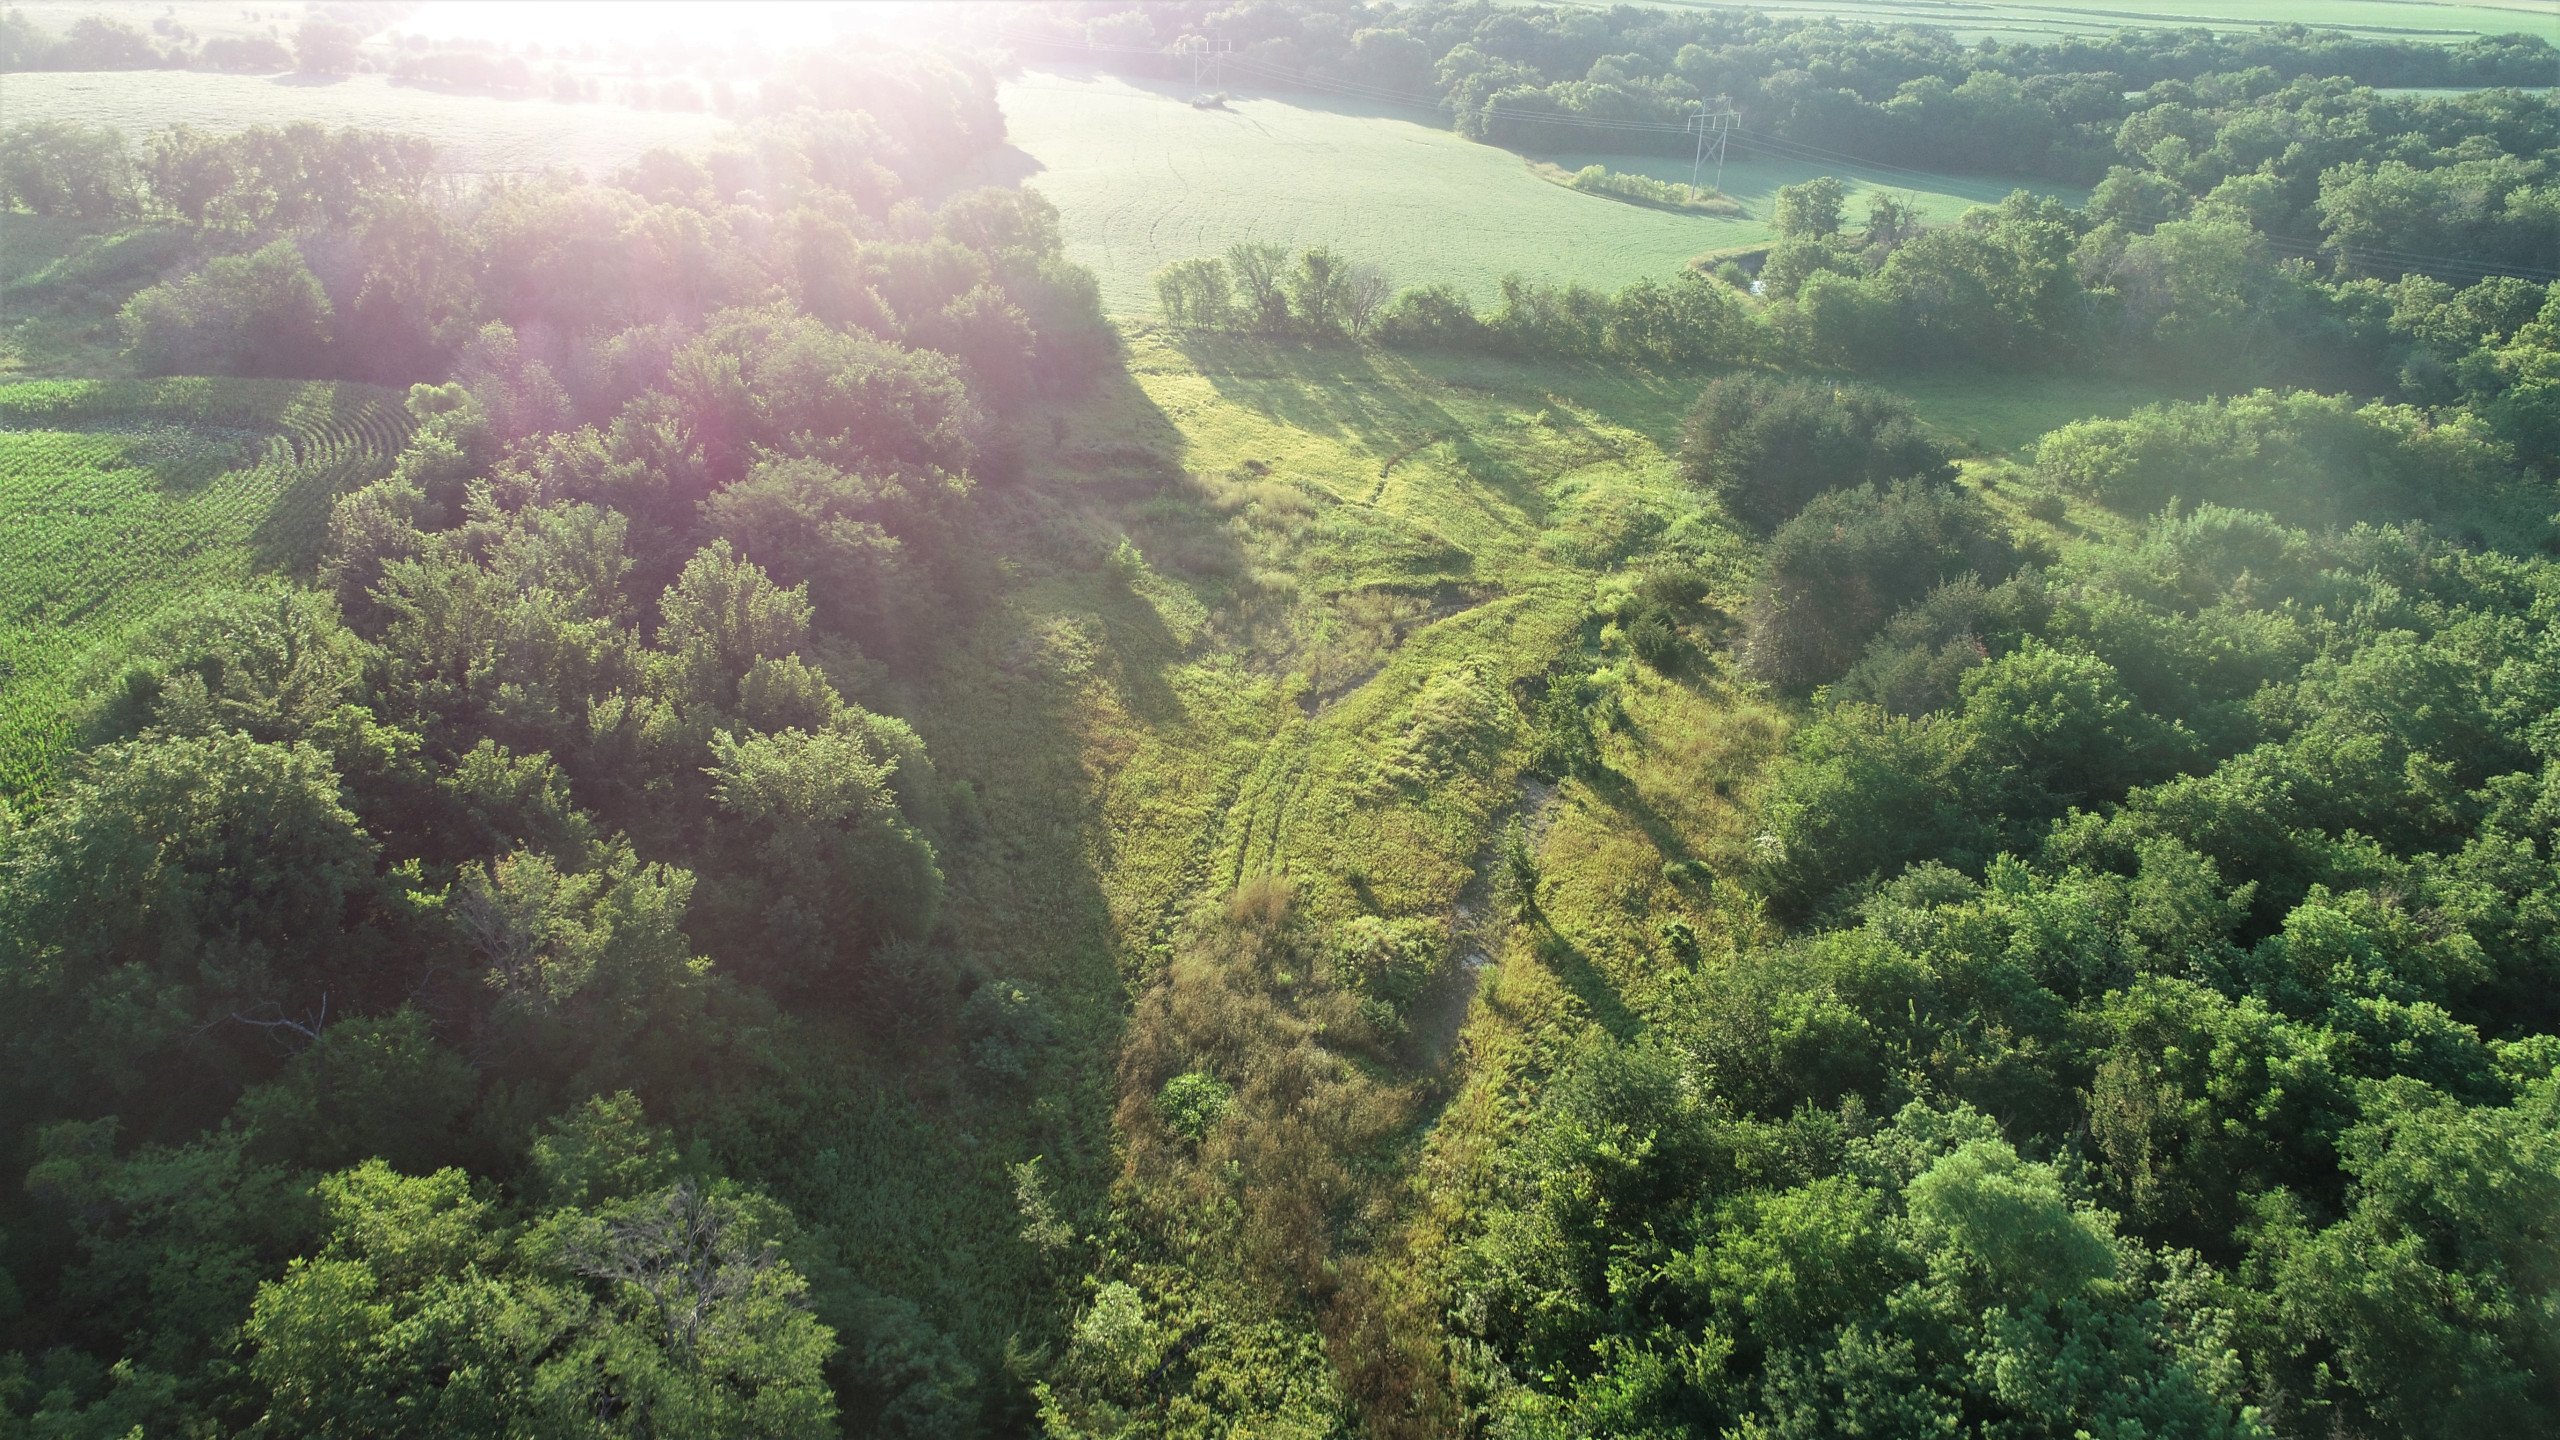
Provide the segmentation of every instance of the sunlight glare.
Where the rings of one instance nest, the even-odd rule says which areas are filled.
[[[800,3],[796,0],[615,0],[611,3],[582,3],[578,0],[528,0],[502,5],[459,0],[433,0],[420,6],[392,32],[394,37],[413,34],[432,41],[479,41],[513,48],[538,45],[547,50],[667,46],[790,49],[854,33],[890,33],[921,39],[942,7],[919,0],[880,0],[857,4]]]

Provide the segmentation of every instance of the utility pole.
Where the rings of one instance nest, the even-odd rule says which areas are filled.
[[[1700,198],[1699,181],[1705,152],[1711,134],[1717,154],[1716,189],[1721,194],[1721,178],[1730,130],[1738,117],[1731,104],[1729,95],[1719,94],[1710,102],[1700,101],[1685,128],[1698,135],[1693,161],[1692,199]]]
[[[1223,79],[1223,63],[1234,47],[1231,40],[1214,40],[1196,35],[1185,35],[1178,40],[1173,48],[1175,55],[1188,56],[1191,62],[1191,81],[1195,89],[1201,85],[1205,76],[1211,87],[1216,87]]]

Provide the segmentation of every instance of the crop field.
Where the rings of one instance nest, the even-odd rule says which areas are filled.
[[[172,379],[152,381],[41,381],[0,386],[0,799],[24,796],[44,780],[70,739],[74,695],[100,693],[93,671],[123,639],[190,596],[306,571],[314,560],[334,495],[384,473],[408,430],[396,393],[370,386],[314,382]]]
[[[1236,98],[1225,110],[1192,108],[1187,88],[1043,71],[1005,85],[1001,95],[1012,145],[958,184],[1024,181],[1061,210],[1069,256],[1097,272],[1107,307],[1126,314],[1153,312],[1152,273],[1170,261],[1221,251],[1240,240],[1328,246],[1383,268],[1400,284],[1448,282],[1484,301],[1505,272],[1609,288],[1667,274],[1700,253],[1767,242],[1774,190],[1824,173],[1911,196],[1925,218],[1939,222],[2010,191],[2009,181],[1921,178],[1898,172],[1745,157],[1727,163],[1722,189],[1743,207],[1739,216],[1685,215],[1572,191],[1540,179],[1521,157],[1398,112],[1303,95]],[[1547,156],[1571,170],[1592,163],[1687,182],[1689,165],[1657,157]]]
[[[2433,3],[2429,0],[2164,0],[2106,0],[2093,4],[2047,4],[2016,0],[1757,0],[1749,7],[1781,15],[1822,15],[1878,24],[1926,24],[1948,28],[1967,40],[1982,38],[2039,42],[2098,35],[2125,28],[2199,27],[2230,33],[2296,23],[2381,38],[2454,42],[2480,36],[2524,32],[2551,36],[2560,31],[2552,6],[2537,0],[2470,0],[2466,3]],[[1646,0],[1666,8],[1739,8],[1725,0]]]
[[[155,70],[144,76],[109,72],[28,72],[6,76],[8,123],[66,121],[114,126],[133,136],[178,123],[221,132],[301,121],[402,131],[424,135],[439,145],[441,166],[451,173],[527,172],[570,166],[597,177],[658,146],[699,149],[726,126],[719,116],[605,104],[467,96],[393,84],[383,75],[360,75],[322,82],[291,74],[270,77]]]

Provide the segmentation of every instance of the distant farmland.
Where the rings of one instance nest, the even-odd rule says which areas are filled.
[[[2048,41],[2130,28],[2206,28],[2229,33],[2295,23],[2374,37],[2454,42],[2479,36],[2521,32],[2560,36],[2560,20],[2547,0],[2473,0],[2469,3],[2432,3],[2428,0],[2102,0],[2088,4],[2027,3],[2023,0],[1753,0],[1749,7],[1778,15],[1826,15],[1881,24],[1918,23],[1944,27],[1969,40],[1990,36],[2003,40]],[[1646,0],[1663,8],[1738,8],[1727,0]]]
[[[116,126],[134,136],[179,122],[220,132],[305,121],[417,133],[439,144],[443,168],[457,173],[524,171],[571,165],[598,177],[656,146],[700,149],[728,123],[710,114],[637,109],[621,105],[459,95],[390,83],[383,75],[361,75],[323,83],[292,75],[266,77],[163,70],[148,72],[25,72],[5,76],[7,122],[68,121]]]
[[[1914,197],[1924,217],[1939,222],[2010,192],[2010,181],[1927,179],[1889,171],[1744,158],[1726,165],[1724,189],[1745,207],[1738,218],[1683,215],[1575,192],[1541,179],[1513,152],[1468,141],[1414,113],[1366,108],[1316,96],[1238,97],[1225,109],[1194,109],[1183,87],[1154,88],[1127,79],[1035,72],[1005,86],[1001,96],[1012,146],[959,184],[1022,179],[1059,206],[1072,258],[1095,269],[1110,309],[1132,313],[1153,309],[1152,273],[1168,261],[1217,252],[1238,241],[1331,245],[1353,258],[1381,265],[1401,284],[1446,282],[1485,299],[1505,272],[1612,288],[1643,276],[1664,276],[1702,252],[1767,242],[1770,198],[1778,187],[1826,173]],[[1558,156],[1569,168],[1602,158],[1611,168],[1687,181],[1689,164],[1653,156]],[[1850,214],[1863,215],[1863,199],[1852,196]]]

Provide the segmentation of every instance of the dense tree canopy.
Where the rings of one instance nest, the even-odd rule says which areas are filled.
[[[708,161],[657,155],[608,185],[558,178],[431,196],[423,142],[351,131],[162,132],[129,169],[112,132],[12,131],[3,168],[12,204],[99,222],[147,212],[211,253],[125,307],[130,361],[151,371],[411,380],[409,437],[385,478],[336,499],[316,590],[208,593],[145,626],[82,723],[91,745],[70,781],[0,828],[0,988],[15,1012],[0,1090],[28,1182],[0,1223],[0,1323],[23,1350],[0,1362],[0,1429],[68,1433],[780,1435],[831,1430],[841,1395],[900,1434],[976,1424],[975,1375],[906,1300],[854,1285],[780,1204],[650,1122],[697,1126],[770,1080],[793,1035],[783,1004],[859,1034],[959,1000],[952,957],[931,951],[956,803],[914,729],[880,711],[889,666],[930,665],[986,585],[969,541],[996,408],[1075,390],[1108,336],[1088,277],[1063,264],[1055,212],[1029,193],[965,194],[931,216],[903,198],[904,174],[958,162],[1001,135],[984,79],[948,66],[809,63],[791,72],[806,102],[838,106],[885,74],[911,102],[885,120],[784,104]],[[298,37],[306,69],[346,63],[319,18]]]
[[[233,578],[121,619],[61,719],[62,777],[0,807],[0,1435],[1590,1436],[2543,1434],[2560,1425],[2560,502],[2560,331],[2548,96],[2371,89],[2548,79],[2548,43],[2152,30],[2030,44],[1696,7],[1113,2],[1006,9],[1005,48],[1167,74],[1186,35],[1221,41],[1232,75],[1425,98],[1470,138],[1546,151],[1661,146],[1703,96],[1735,96],[1749,146],[2090,184],[2079,206],[2022,191],[1941,225],[1827,175],[1779,191],[1770,246],[1605,292],[1531,277],[1396,289],[1378,257],[1249,239],[1159,274],[1163,326],[1109,319],[1037,190],[950,186],[1003,165],[994,72],[974,58],[856,45],[736,56],[736,86],[668,53],[652,90],[740,121],[703,152],[652,151],[614,174],[445,182],[424,142],[358,130],[14,127],[0,137],[0,205],[92,242],[40,283],[130,281],[83,321],[194,400],[256,375],[371,382],[273,389],[368,399],[375,469],[298,470]],[[0,15],[0,66],[379,67],[385,7],[335,3],[262,41],[84,16],[60,36]],[[401,43],[399,82],[586,98],[563,58]],[[345,437],[193,423],[85,436],[121,456],[229,446],[273,472]],[[1994,446],[1962,412],[2120,385],[2162,396]],[[94,490],[43,471],[41,501],[79,512]],[[115,471],[157,500],[193,470]]]

